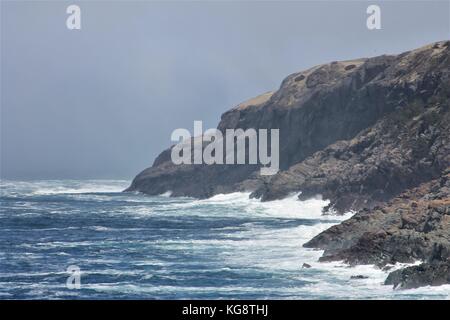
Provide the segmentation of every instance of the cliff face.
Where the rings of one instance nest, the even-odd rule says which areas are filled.
[[[439,283],[446,279],[450,236],[449,216],[450,208],[449,180],[450,158],[450,41],[436,43],[397,55],[328,63],[288,76],[277,91],[264,94],[241,104],[223,114],[218,129],[279,129],[280,135],[280,172],[273,176],[259,176],[259,165],[174,165],[170,159],[170,148],[160,154],[151,168],[146,169],[135,178],[128,190],[154,195],[170,191],[175,196],[209,197],[215,194],[237,191],[251,191],[253,196],[265,201],[282,198],[293,192],[301,192],[300,198],[307,198],[319,194],[330,201],[330,211],[341,213],[350,210],[360,211],[351,219],[326,231],[305,245],[325,249],[324,260],[345,260],[351,263],[375,263],[379,265],[421,259],[430,264],[417,269],[425,273],[431,270],[444,270],[444,275],[437,280],[427,274],[418,276],[413,282],[405,282],[416,269],[392,275],[389,282],[397,285],[412,286],[419,282]]]
[[[281,197],[293,191],[302,190],[301,198],[307,198],[315,194],[320,194],[331,200],[331,208],[339,212],[350,210],[358,210],[366,207],[370,208],[390,199],[404,190],[416,186],[421,183],[440,176],[450,163],[450,116],[447,98],[443,96],[433,102],[429,101],[425,103],[419,100],[398,108],[372,126],[363,130],[352,139],[336,142],[272,178],[270,182],[256,190],[254,194],[268,200]]]
[[[128,190],[154,195],[170,191],[175,196],[191,196],[203,198],[219,193],[238,191],[253,191],[253,196],[268,200],[284,197],[290,192],[303,191],[303,198],[315,193],[324,193],[338,211],[360,208],[389,198],[407,187],[413,186],[422,181],[438,176],[448,158],[448,149],[442,151],[436,139],[437,132],[428,132],[427,123],[433,123],[433,116],[440,117],[447,112],[443,106],[449,90],[449,42],[441,42],[395,56],[386,56],[325,64],[288,76],[276,92],[262,95],[243,103],[223,114],[217,129],[254,128],[280,129],[280,173],[271,177],[260,177],[258,165],[174,165],[170,159],[170,148],[160,154],[151,168],[146,169],[137,176]],[[445,155],[438,158],[444,164],[425,159],[431,148]],[[440,109],[414,124],[410,122],[431,108]],[[404,166],[406,161],[401,160],[411,149],[411,166]],[[385,151],[382,144],[388,144],[393,153],[398,152],[397,156]],[[410,137],[412,131],[426,136],[415,139]],[[396,171],[390,166],[396,159]],[[360,172],[355,172],[355,164],[362,164],[358,167]],[[409,146],[402,142],[405,138],[409,139]],[[434,146],[429,145],[429,139],[433,140]],[[425,169],[424,174],[416,171]],[[416,126],[410,130],[407,126]]]

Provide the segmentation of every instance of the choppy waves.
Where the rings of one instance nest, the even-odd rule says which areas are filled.
[[[119,192],[128,186],[126,181],[77,181],[1,182],[0,235],[0,296],[4,298],[137,298],[177,299],[181,298],[316,299],[390,299],[449,299],[450,286],[432,287],[409,290],[395,290],[382,284],[388,273],[372,266],[350,267],[342,263],[317,263],[322,251],[303,248],[304,243],[320,232],[351,216],[323,216],[321,210],[328,203],[320,198],[299,202],[296,195],[278,201],[264,202],[249,198],[247,193],[235,193],[215,196],[209,199],[171,198],[166,195],[151,197],[138,194],[126,194]],[[73,291],[65,287],[67,276],[66,267],[75,264],[82,269],[82,289]],[[351,275],[364,275],[367,279],[350,280]],[[312,268],[302,269],[302,263],[310,264]]]

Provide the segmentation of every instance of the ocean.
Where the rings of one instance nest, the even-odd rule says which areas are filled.
[[[388,273],[370,265],[350,267],[341,262],[325,263],[317,262],[323,251],[303,248],[302,244],[320,232],[350,217],[351,213],[344,216],[322,215],[321,209],[328,203],[320,198],[299,202],[295,194],[283,200],[262,203],[256,199],[250,199],[246,193],[221,194],[205,200],[171,197],[167,194],[151,197],[136,193],[122,193],[130,181],[103,180],[13,181],[1,180],[0,229],[0,299],[450,299],[450,285],[409,290],[396,290],[382,284]],[[67,287],[67,280],[72,274],[67,271],[70,265],[80,269],[80,289]],[[354,275],[368,276],[366,279],[349,279]],[[302,268],[303,263],[309,264],[312,268]]]

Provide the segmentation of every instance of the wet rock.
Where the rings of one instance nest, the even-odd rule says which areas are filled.
[[[310,264],[304,263],[303,262],[302,268],[311,268],[312,266]]]
[[[394,288],[407,289],[415,288],[425,286],[437,286],[445,284],[450,284],[450,261],[445,262],[429,263],[424,263],[418,266],[413,266],[390,273],[384,284],[387,285],[393,285]]]
[[[357,280],[366,279],[370,278],[368,276],[360,275],[354,275],[349,278],[352,280]]]
[[[388,271],[392,269],[394,267],[392,266],[387,265],[389,266],[385,266],[381,269],[384,271]]]
[[[383,205],[370,209],[361,210],[351,218],[338,225],[332,227],[316,236],[303,246],[307,247],[318,248],[325,250],[322,261],[343,260],[351,264],[374,264],[382,266],[399,262],[409,263],[419,260],[426,261],[430,260],[444,261],[449,257],[450,247],[450,219],[444,214],[450,207],[450,189],[445,185],[441,185],[441,180],[448,180],[450,174],[445,175],[447,176],[424,183],[417,187],[406,191]],[[433,200],[438,194],[440,199]]]

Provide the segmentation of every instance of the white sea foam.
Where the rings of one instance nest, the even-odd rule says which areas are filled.
[[[75,185],[71,187],[64,186],[54,187],[46,187],[45,185],[41,188],[35,191],[34,190],[34,194],[39,195],[64,194],[74,194],[97,193],[114,193],[123,191],[127,187],[127,182],[119,181],[113,185],[106,183],[102,183],[102,181],[96,181],[94,182],[90,182],[82,183]]]
[[[2,195],[9,195],[18,193],[34,195],[72,194],[95,193],[108,193],[121,192],[129,185],[129,181],[121,180],[48,180],[26,181],[19,181],[1,180],[0,185],[2,191]]]
[[[164,197],[169,197],[171,196],[173,192],[169,190],[170,191],[167,191],[159,195],[159,196]]]
[[[218,258],[228,266],[235,268],[244,268],[250,266],[273,272],[291,272],[294,278],[310,282],[309,285],[289,289],[291,297],[331,298],[342,299],[354,298],[383,299],[410,298],[414,296],[427,296],[436,297],[449,296],[448,286],[419,288],[412,291],[408,290],[393,290],[391,286],[385,286],[383,283],[389,272],[409,265],[397,264],[388,272],[372,265],[362,265],[351,267],[341,262],[318,263],[318,260],[324,251],[305,248],[302,245],[321,232],[338,223],[351,217],[353,212],[342,215],[324,215],[322,210],[329,202],[319,196],[310,200],[299,201],[296,193],[284,199],[267,202],[261,202],[256,199],[249,199],[249,193],[230,193],[217,195],[208,199],[172,204],[174,208],[185,210],[206,207],[216,207],[217,211],[211,209],[205,214],[212,215],[229,215],[289,219],[312,219],[313,223],[292,227],[268,229],[258,224],[249,223],[237,234],[233,232],[233,239],[204,240],[200,239],[192,240],[170,240],[161,242],[159,246],[167,248],[190,248],[194,247],[198,250],[208,250],[212,245],[221,251]],[[301,268],[303,263],[311,264],[312,268],[306,269]],[[350,279],[356,275],[361,275],[364,279]],[[234,287],[233,290],[239,291],[245,288]],[[257,289],[253,287],[245,289],[251,291]]]
[[[327,200],[323,200],[319,194],[316,198],[300,201],[298,199],[298,194],[292,194],[284,199],[265,202],[262,202],[258,199],[249,199],[250,193],[236,192],[227,194],[219,194],[207,199],[200,200],[188,199],[179,203],[170,203],[167,205],[174,209],[186,209],[183,211],[176,211],[179,215],[186,211],[189,215],[191,212],[185,210],[205,207],[209,207],[209,210],[205,210],[204,214],[211,215],[212,210],[216,209],[218,216],[225,216],[236,215],[240,216],[285,218],[300,219],[319,219],[325,221],[341,221],[350,217],[354,213],[349,213],[341,216],[335,215],[323,215],[322,209],[330,202]],[[201,210],[196,213],[202,215]]]

